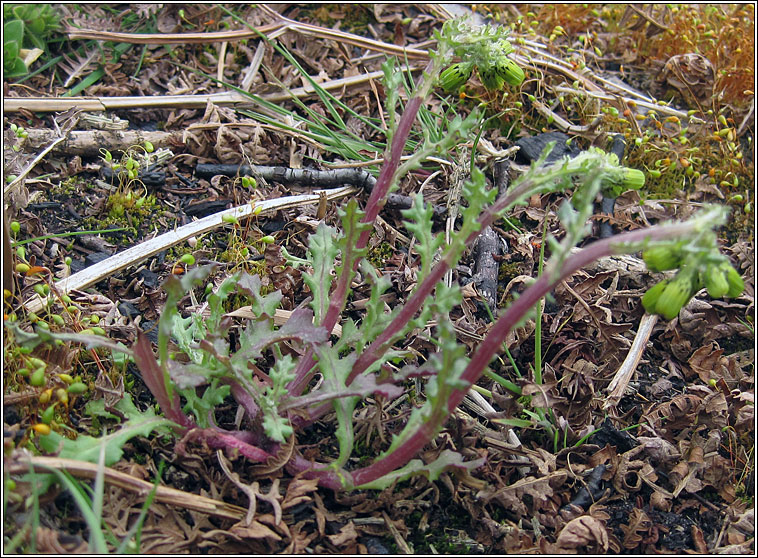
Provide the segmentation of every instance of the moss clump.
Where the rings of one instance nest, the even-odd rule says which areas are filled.
[[[368,25],[376,22],[370,9],[360,5],[342,4],[322,4],[311,11],[304,9],[303,12],[310,15],[321,25],[328,27],[332,27],[335,23],[339,22],[341,28],[346,31],[357,34],[364,34],[368,32]]]
[[[124,191],[120,190],[109,196],[106,205],[108,209],[108,216],[112,218],[119,218],[124,216],[127,211],[133,216],[144,218],[151,214],[157,205],[156,199],[154,195],[140,195],[131,190]]]
[[[387,242],[383,242],[369,250],[367,258],[371,264],[378,268],[384,267],[384,262],[393,255],[394,251],[391,245]]]

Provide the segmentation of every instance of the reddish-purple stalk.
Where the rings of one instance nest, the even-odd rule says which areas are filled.
[[[347,386],[360,374],[364,371],[387,350],[389,345],[415,315],[441,279],[455,262],[450,257],[440,259],[430,273],[417,288],[413,294],[403,306],[401,310],[382,333],[367,347],[356,361],[346,381]],[[479,229],[469,234],[465,241],[466,246],[470,246],[484,229],[492,224],[496,219],[501,211],[513,204],[527,190],[533,187],[533,181],[526,180],[504,195],[482,213],[478,221],[480,225]]]
[[[400,119],[392,141],[389,156],[385,161],[367,203],[364,217],[361,222],[372,224],[385,202],[401,160],[407,140],[419,109],[424,99],[420,96],[415,96],[409,100]],[[352,262],[351,272],[345,272],[339,277],[337,285],[330,297],[330,303],[321,325],[328,331],[332,330],[342,312],[347,296],[350,281],[360,262],[357,258]],[[313,350],[309,349],[302,357],[295,372],[295,378],[288,386],[288,391],[293,395],[300,395],[311,378],[311,372],[315,365],[313,358]],[[367,244],[372,230],[365,230],[359,236],[356,247],[356,251],[363,249]]]
[[[356,361],[346,381],[346,385],[350,385],[357,376],[362,373],[386,351],[394,338],[416,314],[424,302],[450,267],[456,263],[447,258],[442,258],[436,265],[404,305],[398,314],[381,334],[366,348]],[[470,246],[483,230],[494,222],[497,217],[501,212],[515,203],[528,191],[534,187],[533,181],[527,179],[502,196],[491,206],[484,211],[478,221],[480,225],[479,229],[471,233],[465,241],[466,246]],[[333,405],[326,403],[309,412],[309,418],[295,417],[295,426],[303,427],[311,423],[331,410]]]
[[[617,247],[622,243],[636,244],[648,239],[661,239],[681,236],[693,229],[691,224],[681,223],[634,231],[598,241],[566,259],[559,275],[551,280],[550,276],[544,274],[516,300],[498,320],[477,349],[460,378],[466,382],[466,387],[454,390],[448,399],[447,407],[448,413],[452,413],[472,386],[481,376],[511,330],[526,313],[559,282],[595,260],[622,252]],[[341,475],[351,479],[352,486],[359,486],[373,481],[403,466],[429,443],[443,421],[445,416],[438,416],[436,421],[425,423],[393,452],[377,462],[348,474],[342,470]],[[314,463],[301,458],[289,464],[292,471],[299,472],[308,471],[307,476],[318,479],[321,485],[331,487],[340,484],[340,474],[332,470],[324,470],[328,465]]]

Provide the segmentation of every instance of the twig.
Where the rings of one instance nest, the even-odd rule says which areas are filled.
[[[112,256],[62,280],[55,283],[54,288],[62,295],[76,289],[83,289],[124,268],[137,263],[159,252],[199,234],[210,231],[223,225],[225,217],[230,216],[240,219],[250,216],[256,208],[261,207],[261,214],[268,214],[280,210],[312,203],[318,203],[321,197],[317,191],[312,194],[292,196],[270,200],[260,201],[228,209],[170,231]],[[335,200],[357,192],[356,188],[350,186],[325,191],[328,200]],[[37,294],[24,302],[24,306],[31,312],[40,312],[44,307],[45,301]]]
[[[288,31],[292,31],[304,36],[333,40],[367,49],[407,58],[428,59],[428,51],[409,48],[370,39],[342,31],[299,22],[286,18],[264,5],[258,5],[261,9],[276,18],[276,22],[253,29],[246,29],[230,31],[197,33],[122,33],[84,29],[66,28],[65,32],[70,39],[92,39],[102,41],[110,41],[134,44],[197,44],[238,41],[259,38],[261,34],[274,38]]]
[[[617,371],[607,389],[609,393],[603,407],[606,410],[616,405],[620,400],[624,393],[629,382],[637,367],[653,329],[658,320],[658,316],[646,313],[642,318],[631,347],[624,361]]]
[[[210,178],[217,175],[234,176],[238,175],[260,177],[267,181],[316,187],[329,187],[338,184],[346,184],[366,189],[370,192],[377,180],[370,173],[356,168],[323,170],[304,168],[298,169],[280,166],[248,165],[220,164],[197,164],[196,169],[196,175],[201,178]]]
[[[578,126],[572,124],[554,112],[542,102],[536,100],[532,102],[532,104],[538,112],[550,121],[551,118],[553,122],[561,131],[577,134],[587,133],[599,125],[602,120],[601,116],[597,116],[588,125]]]
[[[413,550],[408,544],[402,536],[391,520],[386,512],[382,509],[382,514],[386,525],[393,537],[399,548],[403,554],[414,554]]]
[[[87,111],[96,111],[119,110],[133,108],[179,108],[204,109],[209,102],[219,106],[229,106],[237,108],[254,108],[258,105],[249,97],[236,91],[227,91],[220,93],[197,95],[171,95],[147,97],[143,96],[108,97],[58,97],[52,98],[44,97],[4,98],[3,103],[4,112],[17,112],[23,109],[34,112],[56,112],[77,108]],[[331,80],[318,85],[325,90],[337,90],[362,84],[372,79],[378,79],[384,75],[381,70],[369,73]],[[288,100],[293,97],[300,98],[308,97],[315,91],[312,85],[308,84],[303,87],[296,88],[286,92],[265,94],[260,97],[264,100],[275,103]],[[421,68],[409,67],[411,72],[418,72]]]
[[[169,146],[172,139],[180,141],[180,134],[160,131],[120,130],[88,130],[69,132],[68,137],[60,138],[48,147],[55,153],[65,153],[69,155],[98,155],[101,148],[111,151],[126,151],[129,147],[149,141],[156,149]],[[22,145],[24,149],[34,150],[51,140],[57,135],[56,131],[51,129],[33,129],[27,129],[28,135]]]
[[[587,91],[564,86],[557,86],[552,88],[555,92],[562,93],[571,93],[581,95],[586,95],[598,99],[606,101],[612,101],[619,98],[628,103],[633,103],[640,107],[643,107],[663,114],[676,116],[684,120],[691,119],[692,123],[702,124],[706,121],[694,116],[689,116],[686,112],[664,105],[659,105],[653,102],[640,99],[631,99],[627,97],[614,96],[613,94],[596,91]]]
[[[196,173],[199,178],[210,178],[217,175],[234,176],[252,176],[266,180],[289,184],[292,183],[309,187],[331,187],[341,183],[364,189],[370,193],[377,181],[370,173],[355,167],[322,170],[314,169],[295,169],[287,167],[252,165],[214,164],[197,164]],[[409,196],[392,192],[387,197],[387,207],[393,209],[408,209],[412,207],[413,199]],[[434,207],[435,215],[443,215],[446,210],[445,206],[438,205]]]

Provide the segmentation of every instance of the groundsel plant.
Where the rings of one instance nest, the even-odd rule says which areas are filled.
[[[416,456],[436,435],[503,346],[507,335],[557,283],[600,257],[678,245],[688,271],[724,264],[711,229],[726,222],[726,208],[710,206],[688,222],[664,224],[600,240],[571,255],[570,251],[586,234],[596,194],[642,186],[644,174],[621,166],[614,155],[591,149],[574,158],[546,165],[543,156],[499,198],[476,167],[463,188],[462,224],[448,242],[432,231],[432,209],[417,193],[413,207],[403,212],[405,226],[415,237],[420,262],[416,287],[404,304],[386,312],[381,297],[391,284],[366,261],[368,239],[375,219],[398,179],[431,155],[452,149],[481,123],[480,111],[452,121],[442,140],[426,139],[410,159],[401,163],[401,155],[419,110],[454,54],[466,62],[468,53],[505,37],[499,29],[470,31],[464,23],[452,21],[437,35],[438,49],[398,118],[398,75],[392,62],[384,64],[389,118],[388,149],[379,176],[364,209],[353,199],[340,211],[340,229],[321,223],[311,236],[304,259],[285,254],[291,265],[301,268],[313,296],[309,309],[296,309],[287,323],[276,328],[273,317],[282,297],[281,292],[262,294],[260,277],[240,273],[229,277],[207,297],[208,315],[181,316],[177,305],[187,292],[206,283],[212,268],[193,268],[180,278],[171,276],[164,285],[168,298],[159,321],[158,358],[143,334],[130,352],[179,440],[176,452],[185,452],[187,443],[202,441],[210,447],[228,450],[254,463],[283,463],[291,473],[318,479],[320,485],[337,490],[384,487],[418,473],[435,480],[446,469],[470,470],[482,464],[482,459],[465,462],[458,453],[445,449],[434,462],[425,464]],[[485,338],[471,354],[457,341],[449,312],[463,300],[459,286],[447,287],[443,280],[484,228],[493,224],[533,194],[574,191],[557,212],[566,232],[562,240],[549,239],[552,255],[545,272],[502,312]],[[412,411],[403,429],[396,433],[386,450],[364,468],[347,467],[354,450],[353,412],[361,399],[380,396],[385,402],[403,395],[406,380],[420,377],[425,380],[425,403]],[[330,463],[312,462],[292,449],[298,434],[331,411],[335,413],[338,453]],[[404,363],[404,353],[392,347],[416,328],[423,327],[433,319],[438,350],[420,365]],[[371,295],[362,321],[340,320],[357,269],[371,284]],[[233,296],[247,298],[255,317],[237,331],[237,350],[232,350],[229,339],[234,320],[225,316],[224,304]],[[227,431],[215,425],[215,408],[231,396],[247,414],[246,429]],[[687,300],[664,289],[652,310],[680,308]],[[718,295],[737,292],[720,284],[708,291]],[[343,333],[335,340],[330,334],[339,322]]]

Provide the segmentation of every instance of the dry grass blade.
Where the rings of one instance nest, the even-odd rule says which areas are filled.
[[[66,135],[61,136],[56,138],[41,152],[35,158],[15,179],[4,187],[3,193],[5,197],[15,188],[21,184],[24,179],[35,166],[49,153],[55,149],[55,147],[66,139]]]
[[[91,40],[110,41],[134,44],[194,44],[217,43],[227,41],[238,41],[258,37],[260,33],[268,33],[281,28],[281,24],[269,24],[253,30],[241,30],[214,32],[190,33],[128,33],[104,31],[89,29],[79,29],[71,27],[65,28],[63,32],[68,35],[69,40],[81,40],[86,39]]]
[[[297,207],[306,204],[320,202],[319,190],[312,194],[292,196],[235,207],[222,211],[163,234],[114,255],[56,283],[55,287],[62,296],[74,289],[83,289],[120,270],[137,263],[153,255],[193,236],[218,228],[224,224],[224,218],[232,217],[243,219],[251,215],[254,209],[261,208],[261,215],[287,208]],[[353,187],[343,187],[324,191],[328,200],[334,200],[350,195],[358,190]],[[23,303],[29,311],[40,312],[44,306],[44,301],[38,294]]]
[[[217,517],[239,520],[245,517],[247,510],[241,507],[164,486],[157,486],[155,501],[196,511]],[[5,469],[7,473],[14,475],[23,474],[29,471],[30,466],[43,467],[66,471],[75,477],[79,478],[94,479],[98,473],[98,464],[54,457],[33,456],[26,460],[17,460],[6,464]],[[134,492],[146,498],[155,487],[153,483],[148,482],[108,467],[102,468],[106,483]]]
[[[307,37],[333,40],[366,49],[409,58],[428,59],[428,51],[409,48],[370,39],[342,31],[299,22],[286,18],[262,4],[260,8],[276,18],[276,22],[252,29],[218,32],[173,34],[169,33],[123,33],[66,27],[65,32],[71,40],[78,39],[89,39],[136,44],[197,44],[231,42],[254,38],[258,38],[262,33],[273,39],[288,31],[293,31]]]
[[[23,109],[35,112],[57,112],[77,108],[87,111],[98,111],[119,110],[133,108],[176,108],[203,109],[210,103],[220,106],[231,106],[237,108],[255,108],[256,104],[251,99],[236,91],[229,91],[220,93],[200,95],[173,95],[146,97],[142,96],[126,97],[77,97],[55,98],[41,97],[7,98],[3,99],[3,111],[8,112],[18,112]],[[339,91],[345,88],[357,86],[382,77],[383,72],[377,71],[369,73],[336,79],[319,84],[319,87],[329,91]],[[314,94],[314,88],[308,85],[293,89],[288,92],[266,94],[260,97],[267,101],[276,102],[288,100],[293,97],[304,98]],[[413,67],[412,71],[419,70]]]
[[[658,319],[658,315],[651,315],[646,313],[640,322],[637,333],[630,349],[624,361],[615,374],[613,379],[608,387],[608,395],[603,409],[607,409],[616,405],[624,394],[627,386],[639,362],[655,325]]]

